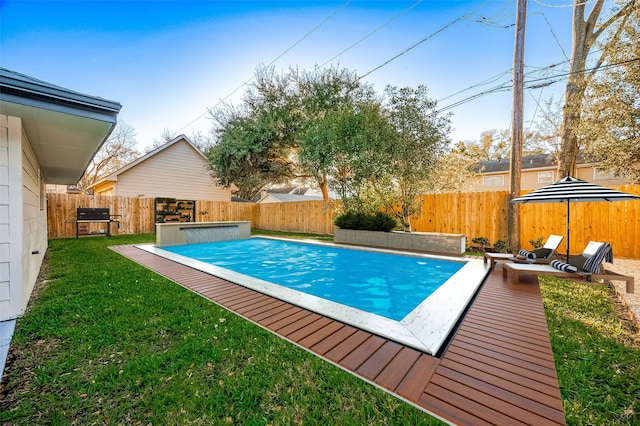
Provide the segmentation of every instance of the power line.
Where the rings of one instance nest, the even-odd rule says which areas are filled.
[[[498,80],[502,77],[508,74],[512,74],[512,69],[509,69],[498,74],[485,80],[468,87],[452,94],[440,99],[438,102],[441,102],[445,100],[467,91],[475,88],[483,86],[487,84],[492,83]]]
[[[542,6],[548,7],[551,8],[570,8],[574,7],[574,3],[561,4],[555,5],[547,3],[545,3],[539,0],[533,0],[537,3]],[[581,5],[585,5],[591,2],[594,2],[594,0],[588,0],[581,3],[575,4],[575,6]]]
[[[475,14],[475,11],[479,9],[486,4],[490,0],[486,0],[485,2],[468,12],[455,19],[433,33],[427,36],[391,58],[379,65],[369,71],[363,75],[358,78],[363,79],[369,75],[410,51],[421,44],[437,35],[458,22],[464,19],[470,20],[470,17]],[[489,22],[486,18],[482,17],[484,21],[479,21],[471,20],[474,22],[486,23]],[[508,28],[508,26],[504,28]]]
[[[566,60],[570,60],[569,59],[563,47],[557,37],[550,23],[541,7],[539,4],[539,8],[542,15],[550,30],[550,31],[563,54]]]
[[[385,66],[399,57],[402,56],[411,50],[428,40],[432,38],[436,35],[450,27],[466,17],[466,14],[457,18],[436,31],[411,46],[388,60],[372,69],[370,71],[359,77],[359,79],[362,79],[379,69]]]
[[[341,11],[352,2],[352,0],[348,0],[340,6],[333,12],[302,37],[299,39],[267,65],[268,66],[272,65],[304,40]],[[178,133],[189,127],[208,113],[214,108],[222,103],[248,84],[250,82],[255,78],[253,76],[247,80],[223,98],[218,101],[212,108],[205,107],[205,111],[187,124],[175,132]]]
[[[323,67],[346,52],[354,47],[377,32],[384,28],[420,4],[424,0],[419,0],[413,4],[409,7],[393,17],[380,26],[375,29],[369,33],[334,56],[319,66]]]
[[[574,74],[579,74],[594,71],[602,71],[606,69],[640,61],[640,58],[636,58],[592,68],[581,71],[564,73],[525,81],[525,89],[529,90],[546,87],[557,82],[562,81],[567,77]],[[490,94],[511,90],[511,80],[510,80],[492,88],[463,99],[452,104],[441,108],[434,112],[440,113],[454,108],[483,96]],[[539,84],[531,85],[529,84],[539,82]]]

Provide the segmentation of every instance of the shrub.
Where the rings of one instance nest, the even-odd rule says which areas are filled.
[[[388,232],[395,228],[397,224],[396,220],[390,215],[386,213],[380,212],[373,214],[368,214],[360,212],[348,211],[335,218],[334,225],[342,229],[363,230],[367,230]]]
[[[503,240],[500,240],[496,241],[493,247],[497,252],[507,252],[508,247],[506,242]]]
[[[484,249],[489,246],[490,243],[488,238],[486,237],[476,237],[472,239],[472,242],[481,248]]]
[[[529,242],[533,247],[535,249],[543,247],[543,241],[544,237],[539,237],[538,239],[534,240],[533,239],[529,240]]]
[[[386,213],[381,212],[377,212],[371,217],[372,226],[372,230],[376,230],[386,232],[393,230],[397,226],[397,222],[395,218],[390,215]]]

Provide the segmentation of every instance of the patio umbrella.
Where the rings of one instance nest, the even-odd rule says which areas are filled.
[[[538,189],[520,197],[512,199],[510,203],[546,203],[559,202],[567,204],[567,222],[566,227],[567,249],[567,263],[569,259],[570,237],[570,202],[592,202],[634,200],[640,200],[640,196],[627,193],[587,182],[570,176],[568,176],[554,183]]]

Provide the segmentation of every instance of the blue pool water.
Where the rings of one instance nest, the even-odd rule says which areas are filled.
[[[163,247],[163,250],[211,264],[226,269],[326,299],[361,310],[377,314],[399,322],[454,274],[464,266],[465,262],[460,262],[349,249],[261,238],[251,238],[242,240]]]

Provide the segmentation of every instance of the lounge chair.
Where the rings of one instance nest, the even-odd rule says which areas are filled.
[[[551,234],[548,238],[543,247],[533,250],[536,255],[535,259],[531,259],[528,263],[547,264],[551,262],[552,258],[564,237]],[[490,262],[490,268],[492,269],[497,261],[505,260],[510,261],[517,260],[512,253],[484,253],[484,263]]]
[[[589,280],[613,280],[626,282],[626,292],[630,294],[634,294],[634,277],[622,275],[609,271],[605,271],[602,266],[603,260],[612,261],[612,254],[611,245],[607,243],[597,242],[590,242],[581,255],[576,256],[570,260],[570,265],[574,267],[575,271],[563,271],[567,264],[559,263],[555,266],[539,264],[505,263],[503,266],[503,277],[506,279],[511,272],[513,283],[518,284],[521,275],[549,275],[564,278],[573,278]]]

